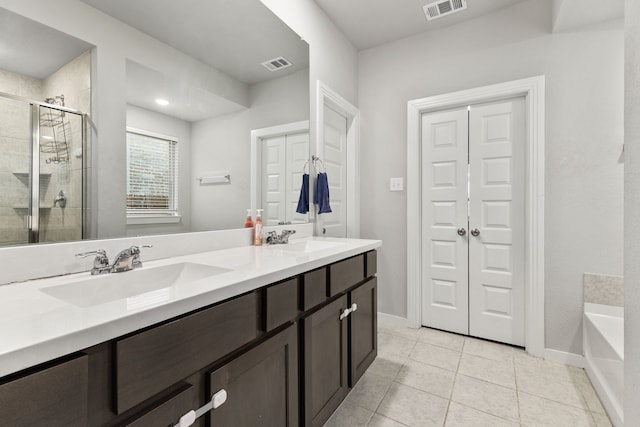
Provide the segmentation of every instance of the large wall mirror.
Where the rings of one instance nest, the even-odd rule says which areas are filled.
[[[0,246],[99,238],[241,228],[247,207],[263,208],[272,222],[306,222],[309,217],[294,213],[295,203],[268,206],[272,197],[258,189],[259,198],[252,197],[256,190],[251,168],[257,154],[252,149],[252,131],[309,121],[309,46],[258,0],[191,0],[178,2],[166,0],[72,0],[54,10],[38,0],[26,5],[0,1],[1,40],[0,77],[0,138],[3,154],[0,160]],[[283,168],[260,167],[264,183],[286,182],[290,200],[300,191],[304,159],[309,157],[308,145],[297,143],[295,153],[277,159]],[[44,153],[53,140],[59,153]],[[44,129],[46,113],[54,126]]]

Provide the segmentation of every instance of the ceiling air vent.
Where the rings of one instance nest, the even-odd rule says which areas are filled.
[[[423,6],[423,9],[426,16],[427,20],[431,20],[435,19],[463,10],[467,8],[467,0],[440,0]]]
[[[279,57],[263,62],[262,65],[270,71],[274,71],[286,68],[291,66],[293,64],[283,57]]]

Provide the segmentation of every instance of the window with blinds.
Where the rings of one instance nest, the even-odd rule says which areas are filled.
[[[127,128],[127,190],[126,203],[128,216],[147,215],[170,216],[178,215],[178,188],[177,184],[178,164],[177,139],[155,134],[149,132]]]

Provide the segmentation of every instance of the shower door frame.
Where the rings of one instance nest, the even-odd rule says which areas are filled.
[[[82,213],[81,234],[81,239],[85,239],[86,225],[86,211],[87,193],[85,185],[87,181],[87,131],[86,127],[87,121],[87,114],[78,110],[61,106],[33,100],[8,93],[0,92],[0,98],[8,99],[29,104],[31,117],[30,123],[31,129],[31,167],[29,177],[29,183],[30,199],[27,213],[28,243],[39,243],[40,215],[40,112],[40,108],[43,107],[67,113],[78,115],[81,121],[82,171],[82,178],[81,193],[82,200],[81,209]],[[37,176],[38,183],[36,186],[34,180]]]

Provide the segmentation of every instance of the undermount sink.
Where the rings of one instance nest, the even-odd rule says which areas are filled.
[[[309,241],[293,242],[287,244],[281,245],[282,250],[291,252],[300,253],[307,253],[319,251],[339,247],[345,244],[341,242],[327,241],[311,240],[307,240]]]
[[[88,307],[122,299],[138,296],[163,289],[177,286],[230,271],[229,269],[201,264],[185,262],[149,268],[145,268],[121,273],[113,273],[100,276],[93,276],[85,280],[40,289],[41,292],[63,301],[79,307]]]

